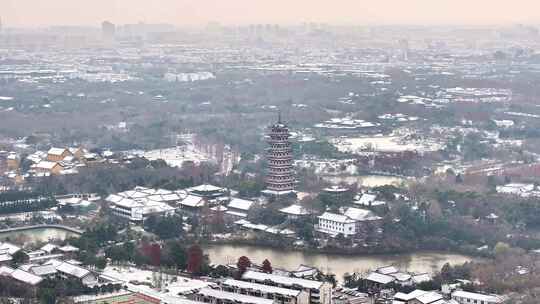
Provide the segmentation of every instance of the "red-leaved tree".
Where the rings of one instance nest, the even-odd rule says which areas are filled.
[[[246,272],[247,268],[248,268],[251,266],[251,262],[249,258],[245,256],[241,256],[238,260],[237,265],[238,270],[240,275],[241,275]]]
[[[197,274],[200,273],[203,261],[203,252],[199,245],[193,245],[188,249],[187,256],[188,254],[187,265],[187,271],[193,274]]]
[[[262,264],[262,268],[263,272],[268,273],[272,273],[273,271],[272,266],[269,260],[267,259],[265,259]]]

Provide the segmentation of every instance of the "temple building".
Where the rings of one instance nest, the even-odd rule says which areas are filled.
[[[288,127],[281,120],[281,114],[279,114],[277,123],[270,126],[269,131],[266,137],[269,147],[266,152],[267,160],[266,189],[262,192],[268,195],[288,195],[294,193],[295,180],[293,164],[293,153],[291,143],[289,140],[290,135]]]

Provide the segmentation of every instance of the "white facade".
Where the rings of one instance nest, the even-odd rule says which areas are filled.
[[[144,221],[148,217],[152,215],[173,215],[176,209],[167,203],[175,203],[181,199],[180,195],[171,191],[159,189],[150,189],[141,187],[137,187],[133,190],[132,190],[110,195],[105,200],[110,203],[111,209],[115,215],[136,222]]]
[[[454,292],[453,291],[451,298],[461,304],[499,304],[504,302],[504,299],[502,297],[495,295],[486,295],[477,293],[469,292],[459,290]]]
[[[351,236],[356,234],[356,221],[344,215],[327,212],[318,217],[318,223],[317,230],[326,234],[335,235],[342,234],[347,237],[347,236]]]

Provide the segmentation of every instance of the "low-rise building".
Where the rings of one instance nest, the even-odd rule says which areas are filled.
[[[309,294],[304,291],[273,286],[231,279],[227,279],[221,283],[221,289],[228,292],[239,293],[269,299],[273,299],[274,303],[295,304],[309,304]]]
[[[320,232],[334,236],[341,234],[346,237],[350,237],[361,234],[367,230],[366,225],[369,223],[378,223],[382,218],[377,216],[370,210],[355,208],[347,208],[343,214],[339,214],[328,212],[323,213],[322,215],[318,217],[319,221],[316,230]]]
[[[501,296],[497,295],[489,295],[459,290],[452,292],[451,298],[456,301],[460,304],[499,304],[505,302],[505,298]]]
[[[137,187],[133,190],[127,191],[109,195],[106,200],[110,205],[113,214],[133,222],[142,222],[150,216],[164,216],[173,215],[176,209],[168,204],[175,204],[180,198],[177,194],[171,191],[156,189],[150,189],[142,187]]]
[[[242,280],[267,285],[304,291],[309,294],[309,304],[330,304],[332,297],[332,285],[328,282],[324,282],[293,277],[289,277],[253,271],[246,271],[242,276]]]

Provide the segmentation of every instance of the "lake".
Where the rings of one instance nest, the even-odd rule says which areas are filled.
[[[269,259],[274,268],[283,268],[289,270],[294,270],[301,264],[317,267],[324,272],[335,273],[337,280],[342,280],[344,274],[348,272],[365,272],[382,266],[393,265],[404,271],[408,271],[418,273],[432,273],[440,270],[445,263],[449,263],[453,265],[459,265],[472,260],[473,258],[458,254],[438,252],[419,252],[415,253],[390,255],[386,254],[358,255],[327,254],[319,253],[310,253],[298,251],[247,245],[209,245],[203,247],[205,254],[208,254],[212,263],[229,264],[231,263],[236,264],[237,259],[243,255],[247,256],[254,263],[261,264],[264,259]]]
[[[48,227],[46,228],[33,228],[24,230],[5,232],[0,232],[0,240],[5,240],[8,238],[18,243],[27,242],[47,242],[54,239],[57,240],[63,240],[70,237],[75,237],[79,235],[77,234],[61,228],[56,228]]]

